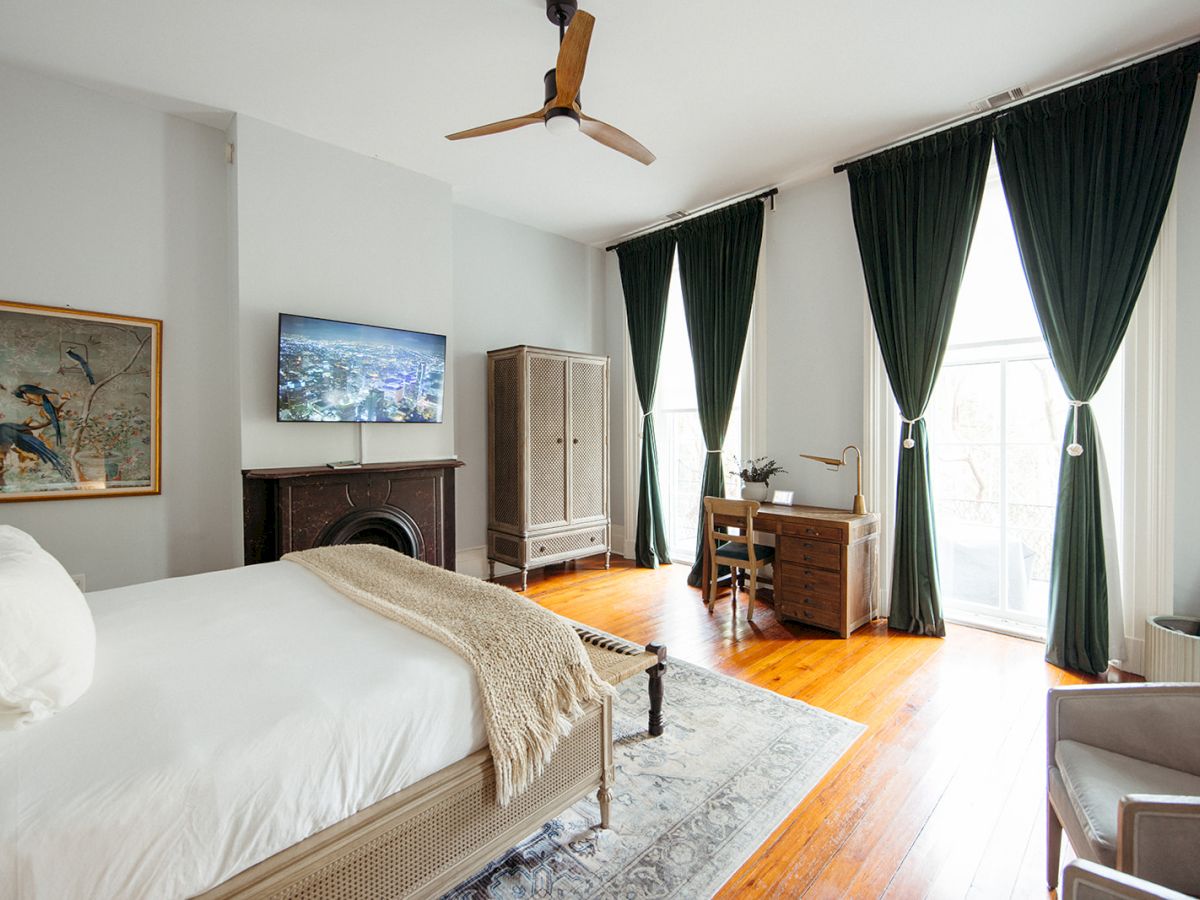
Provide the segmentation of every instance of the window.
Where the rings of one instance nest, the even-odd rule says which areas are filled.
[[[948,616],[1005,620],[1043,629],[1047,618],[1049,581],[1061,447],[1070,407],[1043,340],[1023,271],[1001,183],[993,163],[957,304],[947,354],[926,416],[930,439],[931,478],[936,512],[940,584]],[[1123,352],[1093,403],[1109,471],[1117,522],[1121,521],[1123,377]]]
[[[692,360],[676,259],[670,283],[667,317],[654,410],[660,482],[659,486],[671,559],[690,565],[695,559],[702,471],[707,454],[699,421]],[[728,474],[733,468],[733,459],[741,457],[742,437],[742,391],[740,385],[736,395],[724,446],[727,495],[736,496],[740,488],[737,478]],[[747,359],[743,357],[743,373],[748,370]]]

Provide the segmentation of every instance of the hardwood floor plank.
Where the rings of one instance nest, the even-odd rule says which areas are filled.
[[[1046,665],[1041,644],[953,625],[945,639],[917,637],[889,630],[883,622],[870,623],[846,641],[816,629],[778,621],[769,605],[757,602],[753,621],[746,622],[744,597],[739,597],[735,614],[727,592],[719,595],[715,612],[709,615],[697,591],[686,586],[686,567],[676,565],[648,571],[616,559],[610,572],[593,559],[530,574],[528,596],[562,615],[640,643],[665,642],[671,658],[689,660],[865,724],[867,730],[720,891],[719,897],[963,897],[984,898],[1044,896],[1045,691],[1051,686],[1095,680]],[[670,728],[670,682],[667,674],[667,724]]]

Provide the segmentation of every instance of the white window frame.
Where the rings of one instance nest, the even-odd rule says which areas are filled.
[[[1178,246],[1176,200],[1172,197],[1125,340],[1124,393],[1125,431],[1122,539],[1124,550],[1120,582],[1127,658],[1121,661],[1122,670],[1144,675],[1144,638],[1146,618],[1173,612],[1176,348],[1177,260]],[[869,508],[880,510],[880,579],[881,615],[888,614],[895,526],[895,493],[900,420],[878,345],[864,292],[864,488]]]

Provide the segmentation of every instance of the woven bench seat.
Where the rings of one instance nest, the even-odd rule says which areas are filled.
[[[665,647],[656,643],[652,643],[643,648],[625,640],[587,627],[577,623],[571,623],[580,637],[597,674],[614,687],[634,676],[645,672],[649,677],[648,687],[650,703],[648,731],[652,736],[660,736],[663,731],[662,704],[663,700],[663,685],[662,676],[665,670],[667,655]]]

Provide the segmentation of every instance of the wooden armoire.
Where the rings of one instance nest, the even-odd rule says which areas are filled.
[[[608,357],[521,345],[488,353],[488,552],[490,577],[494,577],[497,561],[521,569],[522,590],[526,589],[528,569],[602,553],[607,567],[610,560],[608,405]]]

